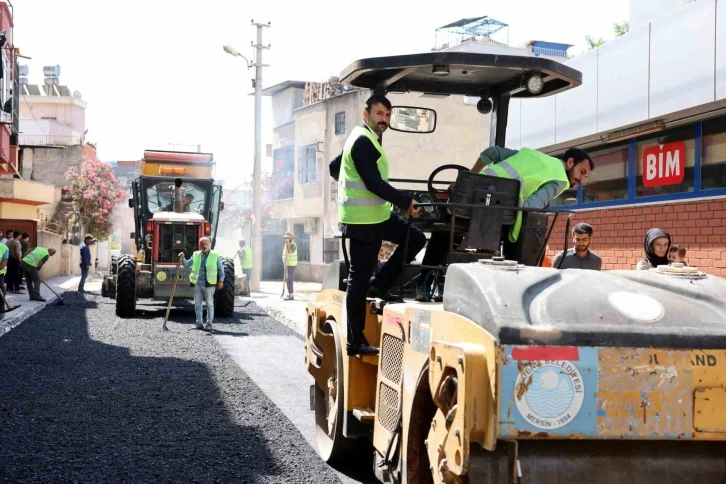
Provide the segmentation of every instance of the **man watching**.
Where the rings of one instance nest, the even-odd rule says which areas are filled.
[[[215,287],[219,290],[223,289],[225,275],[221,259],[216,251],[211,250],[211,240],[207,237],[202,237],[199,241],[200,250],[194,252],[190,259],[183,259],[183,267],[191,267],[191,272],[189,278],[190,283],[194,286],[194,295],[196,322],[196,328],[211,332],[213,331]],[[203,318],[203,309],[202,305],[203,299],[206,303],[207,313],[206,325],[202,326]],[[183,258],[185,253],[181,252],[178,257]]]
[[[574,247],[568,250],[564,255],[564,261],[562,251],[556,255],[552,264],[552,268],[567,269],[580,269],[601,270],[602,264],[602,259],[590,251],[589,247],[592,239],[593,231],[592,227],[586,223],[578,223],[573,227],[572,232]]]

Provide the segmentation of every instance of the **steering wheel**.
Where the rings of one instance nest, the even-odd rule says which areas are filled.
[[[429,176],[427,184],[428,191],[434,202],[446,202],[450,199],[452,185],[444,189],[435,188],[433,184],[435,177],[442,171],[455,169],[457,170],[457,174],[463,171],[469,171],[469,168],[455,164],[446,164],[448,165],[443,165],[435,169]]]

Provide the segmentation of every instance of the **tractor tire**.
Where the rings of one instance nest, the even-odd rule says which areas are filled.
[[[102,282],[101,295],[103,297],[109,297],[108,294],[108,282],[109,281],[105,280]]]
[[[111,274],[117,274],[118,264],[118,260],[120,256],[114,255],[112,255],[111,260],[111,269],[110,267]]]
[[[215,291],[215,314],[224,317],[232,316],[234,311],[235,295],[235,275],[234,262],[232,259],[225,257],[221,257],[224,273],[224,285],[222,290]]]
[[[130,256],[121,256],[118,262],[118,271],[116,285],[116,315],[123,318],[131,317],[134,315],[136,307],[136,296],[135,292],[136,274],[135,262]]]

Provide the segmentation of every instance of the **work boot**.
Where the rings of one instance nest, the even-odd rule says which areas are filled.
[[[41,296],[33,298],[30,299],[33,300],[41,302],[46,302],[46,299]]]
[[[366,355],[379,355],[379,349],[370,345],[370,344],[366,342],[355,344],[347,344],[347,356]]]
[[[212,324],[208,322],[204,327],[204,331],[213,332],[213,328]]]
[[[203,324],[201,323],[196,323],[195,325],[195,329],[200,330],[204,329],[203,328]]]
[[[421,285],[417,285],[416,288],[416,301],[419,302],[428,302],[426,296],[425,291],[426,293],[425,288]]]

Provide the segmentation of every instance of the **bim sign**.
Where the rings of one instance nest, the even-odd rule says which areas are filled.
[[[668,185],[673,185],[682,183],[685,173],[685,143],[679,141],[651,147],[644,150],[642,162],[643,184],[646,187],[654,187]]]

